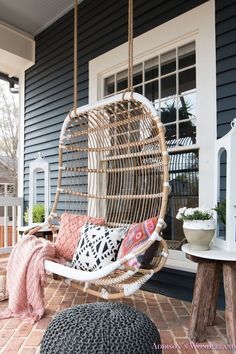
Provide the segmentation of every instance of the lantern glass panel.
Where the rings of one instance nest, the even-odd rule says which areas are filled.
[[[217,237],[222,240],[226,240],[226,236],[225,213],[225,209],[224,207],[226,199],[226,182],[227,174],[226,176],[227,166],[227,153],[226,151],[223,147],[219,152],[219,157],[218,161],[219,165],[218,196],[218,209],[219,207],[218,218]]]

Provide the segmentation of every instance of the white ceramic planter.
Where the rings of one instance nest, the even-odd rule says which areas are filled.
[[[183,226],[183,230],[186,238],[189,244],[189,248],[193,250],[197,250],[202,251],[211,249],[210,248],[210,243],[214,235],[215,231],[215,222],[214,218],[209,220],[200,220],[188,221],[184,221]]]

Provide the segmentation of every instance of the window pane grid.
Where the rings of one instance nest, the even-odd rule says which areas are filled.
[[[196,74],[195,51],[195,42],[191,42],[155,56],[134,66],[134,91],[142,94],[148,98],[153,104],[159,113],[164,123],[169,129],[167,132],[167,143],[169,147],[183,147],[183,143],[187,146],[196,144]],[[118,72],[108,77],[104,78],[104,93],[103,97],[108,97],[123,92],[127,87],[127,69]],[[110,92],[113,87],[115,92]],[[111,80],[115,80],[114,84]]]
[[[142,85],[144,91],[144,85],[150,83],[151,83],[163,78],[167,78],[171,76],[176,75],[178,78],[178,73],[181,73],[186,71],[190,69],[192,69],[196,67],[196,65],[192,65],[186,68],[174,71],[169,74],[162,75],[158,76],[155,78],[148,80],[143,81],[143,82],[136,85],[133,85],[133,87],[137,87]],[[118,93],[123,92],[123,90],[117,90],[117,74],[115,74],[114,92],[111,94],[106,94],[106,80],[111,78],[113,75],[108,77],[104,79],[104,91],[103,98],[111,96]],[[144,72],[142,74],[143,78],[145,76]],[[142,69],[144,70],[144,68]],[[126,88],[127,90],[127,87]]]

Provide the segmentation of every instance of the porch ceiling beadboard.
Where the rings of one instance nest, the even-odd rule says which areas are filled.
[[[216,52],[217,88],[217,108],[218,130],[218,137],[221,137],[230,130],[230,124],[229,124],[236,115],[236,37],[236,2],[233,0],[226,0],[224,1],[216,0]]]
[[[61,125],[66,115],[73,105],[73,11],[69,12],[36,37],[36,64],[26,72],[25,93],[25,140],[24,181],[24,196],[26,203],[28,202],[29,184],[29,164],[40,151],[50,164],[52,200],[54,200],[57,180],[58,156],[58,142]],[[79,107],[88,103],[88,65],[89,61],[127,41],[127,0],[99,0],[95,2],[91,0],[85,0],[79,5],[78,20],[78,54],[79,58],[78,71],[78,87]],[[175,0],[162,1],[134,0],[134,35],[137,36],[205,2],[205,0],[181,1],[176,4]],[[85,176],[81,183],[87,189],[87,180]],[[43,187],[40,191],[43,195]],[[84,164],[88,164],[85,159]]]
[[[53,23],[59,18],[69,11],[73,6],[73,0],[39,0],[20,0],[22,1],[14,0],[9,1],[7,0],[0,0],[1,16],[1,20],[10,25],[33,36],[39,33]],[[80,2],[84,0],[77,0]]]

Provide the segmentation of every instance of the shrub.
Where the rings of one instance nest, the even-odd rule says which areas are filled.
[[[45,208],[43,204],[37,204],[33,206],[33,223],[40,223],[44,222],[45,218]],[[29,221],[29,208],[27,208],[24,214],[24,219],[27,224]]]
[[[220,221],[225,225],[226,223],[226,201],[221,201],[223,202],[218,202],[217,206],[213,209],[216,211]]]

